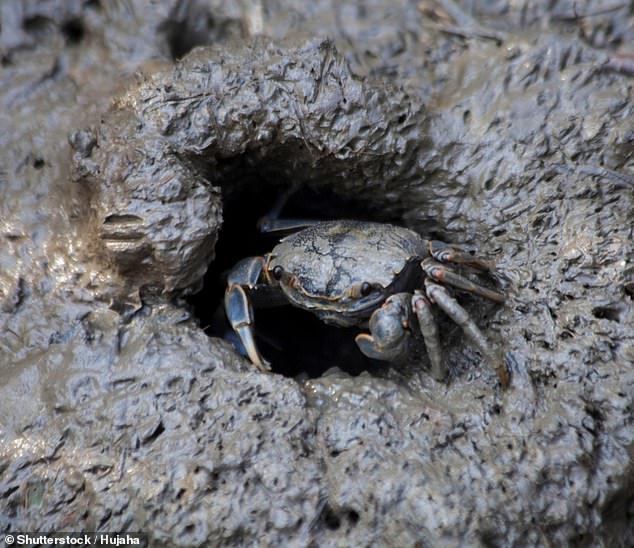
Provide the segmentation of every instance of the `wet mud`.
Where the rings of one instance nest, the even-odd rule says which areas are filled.
[[[0,11],[0,531],[145,531],[153,546],[206,545],[627,546],[634,533],[634,270],[632,266],[634,165],[632,87],[632,10],[626,5],[591,2],[511,3],[368,1],[360,4],[225,2],[3,2]],[[268,317],[266,332],[274,348],[290,338],[300,342],[275,374],[258,373],[223,337],[226,327],[219,315],[224,271],[238,258],[267,251],[273,246],[251,229],[285,188],[300,186],[291,213],[330,217],[353,211],[358,218],[396,223],[490,257],[507,302],[497,307],[466,296],[462,302],[511,369],[513,382],[506,391],[458,329],[444,322],[443,352],[452,372],[449,385],[433,381],[426,362],[402,369],[348,358],[355,348],[283,308]]]

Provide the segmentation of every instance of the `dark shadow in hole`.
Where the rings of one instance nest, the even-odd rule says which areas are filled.
[[[329,368],[336,367],[353,376],[368,371],[377,376],[389,375],[392,367],[386,362],[370,360],[359,351],[354,339],[360,328],[342,328],[326,325],[309,312],[289,306],[255,309],[257,343],[261,352],[272,364],[274,372],[298,379],[321,377]],[[242,184],[238,190],[227,185],[223,190],[224,200],[224,223],[216,249],[216,257],[205,276],[202,290],[188,300],[207,335],[236,340],[225,316],[223,302],[227,272],[242,258],[271,252],[280,236],[260,233],[257,228],[258,219],[268,213],[283,189],[274,186],[257,174],[241,171],[239,176]],[[348,218],[398,223],[397,219],[390,219],[360,201],[345,200],[331,193],[319,192],[304,188],[292,197],[282,212],[282,217],[327,220]],[[442,337],[443,352],[464,339],[462,331],[442,313],[436,315]],[[470,311],[485,306],[494,307],[477,298],[475,303],[470,295],[462,294],[458,300]],[[438,227],[430,225],[427,237],[445,240]],[[229,175],[239,168],[230,161],[225,167]],[[228,175],[225,181],[236,178]]]
[[[319,516],[318,521],[326,528],[332,531],[340,529],[343,521],[347,522],[349,527],[355,527],[359,521],[360,517],[358,512],[352,509],[342,509],[337,511],[328,504],[325,504]]]
[[[162,421],[156,426],[155,430],[145,437],[142,441],[143,445],[149,445],[159,437],[165,430],[163,422]]]
[[[368,359],[360,352],[354,340],[360,328],[342,328],[326,325],[310,312],[289,306],[255,309],[257,343],[262,353],[272,364],[274,372],[292,377],[316,378],[332,367],[338,367],[353,376],[365,371],[372,371],[386,367],[384,363]],[[223,302],[227,274],[236,262],[248,256],[261,255],[272,250],[279,240],[279,235],[261,234],[256,227],[258,219],[269,212],[280,192],[271,186],[255,181],[248,185],[249,191],[235,195],[225,192],[223,229],[216,247],[216,256],[205,276],[202,290],[188,300],[207,335],[232,339],[233,335],[224,313]],[[317,219],[322,220],[350,218],[364,220],[386,220],[366,206],[325,193],[302,189],[291,198],[281,214],[285,217]]]
[[[337,530],[341,525],[341,520],[331,507],[327,505],[324,510],[321,516],[326,527],[331,530]]]
[[[159,25],[159,32],[165,36],[170,55],[175,60],[180,59],[195,47],[202,45],[222,42],[233,37],[240,37],[244,34],[239,21],[231,19],[215,19],[211,13],[207,2],[196,0],[188,0],[181,2],[176,2],[174,8],[167,19]]]
[[[62,24],[61,29],[67,43],[72,44],[78,44],[84,38],[85,30],[82,21],[78,18],[74,18],[66,21]]]
[[[181,58],[198,45],[202,45],[206,43],[207,35],[200,36],[195,33],[190,32],[188,21],[168,20],[158,28],[165,34],[166,39],[172,59],[176,60]]]
[[[592,312],[594,316],[599,319],[605,319],[610,321],[619,322],[621,321],[621,316],[624,312],[619,304],[614,304],[612,305],[595,307]]]
[[[52,30],[53,26],[53,22],[50,18],[39,15],[33,15],[35,16],[26,17],[22,22],[22,27],[24,31],[31,35],[41,37]]]

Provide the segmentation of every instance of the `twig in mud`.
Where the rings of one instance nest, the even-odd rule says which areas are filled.
[[[599,166],[591,165],[581,165],[574,168],[563,164],[556,164],[556,169],[561,173],[573,173],[578,172],[587,175],[610,180],[618,185],[619,188],[634,188],[634,176]]]
[[[620,10],[628,7],[628,4],[622,3],[617,5],[604,8],[593,12],[582,14],[576,13],[576,7],[575,8],[575,13],[570,15],[561,14],[563,15],[554,14],[552,17],[553,20],[560,21],[576,21],[582,19],[600,16]]]
[[[455,25],[444,23],[428,23],[427,26],[438,31],[468,39],[473,38],[493,41],[499,46],[505,41],[507,36],[505,32],[490,29],[483,26],[472,16],[466,12],[452,0],[435,0],[433,3],[438,5],[444,14],[444,19],[454,20]],[[429,6],[422,2],[418,6],[420,11],[424,13],[429,11]]]
[[[439,24],[427,24],[428,27],[444,33],[453,35],[468,39],[481,39],[494,41],[499,46],[504,42],[505,36],[504,34],[496,31],[493,31],[479,27],[462,28],[458,27]]]
[[[630,53],[622,54],[618,54],[610,55],[603,68],[621,73],[627,75],[634,75],[634,54]]]
[[[628,185],[630,187],[634,188],[634,176],[626,174],[613,170],[599,166],[587,165],[578,166],[579,171],[584,174],[609,179],[618,184]]]

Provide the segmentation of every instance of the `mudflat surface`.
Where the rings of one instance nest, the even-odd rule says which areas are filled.
[[[634,535],[634,270],[632,266],[634,166],[632,121],[633,16],[628,6],[605,2],[481,3],[371,1],[333,8],[332,2],[245,3],[240,9],[228,2],[13,2],[0,7],[0,531],[144,531],[153,545],[442,546],[626,545]],[[336,336],[324,335],[326,354],[311,344],[309,322],[291,336],[305,342],[296,368],[263,375],[239,355],[210,318],[220,303],[223,271],[233,259],[262,251],[244,234],[281,191],[300,184],[299,210],[311,212],[312,196],[325,196],[324,216],[354,211],[367,220],[388,221],[472,249],[495,263],[494,281],[508,296],[503,307],[464,297],[463,303],[513,373],[506,391],[459,330],[444,320],[443,352],[452,372],[449,385],[434,382],[425,363],[404,369],[364,363],[352,370]]]

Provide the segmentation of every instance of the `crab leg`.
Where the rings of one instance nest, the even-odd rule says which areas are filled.
[[[465,309],[461,307],[455,299],[451,297],[445,288],[426,279],[426,292],[431,301],[436,303],[463,331],[482,353],[489,366],[495,370],[502,385],[505,389],[509,384],[510,380],[508,371],[505,366],[495,355],[491,349],[485,337],[475,323],[470,317]]]
[[[258,229],[263,233],[289,233],[296,232],[304,228],[323,222],[322,220],[304,219],[305,218],[297,219],[281,218],[281,213],[289,200],[299,189],[299,185],[295,184],[281,193],[275,202],[270,211],[258,220]]]
[[[258,221],[258,228],[263,233],[278,233],[289,234],[320,223],[320,220],[304,219],[272,219],[264,217]]]
[[[454,248],[443,242],[436,240],[430,240],[428,244],[429,251],[431,256],[438,261],[444,263],[463,264],[484,272],[490,271],[491,267],[487,261],[460,250]]]
[[[420,330],[423,336],[428,356],[430,360],[432,374],[436,380],[441,381],[446,379],[448,371],[442,362],[441,353],[440,341],[436,322],[433,316],[429,299],[420,290],[416,290],[415,294],[411,297],[411,305],[413,310],[417,317]]]
[[[447,284],[464,291],[476,294],[497,303],[504,303],[505,299],[502,294],[475,283],[468,279],[452,271],[432,258],[426,258],[421,263],[421,267],[430,278],[437,282]]]

